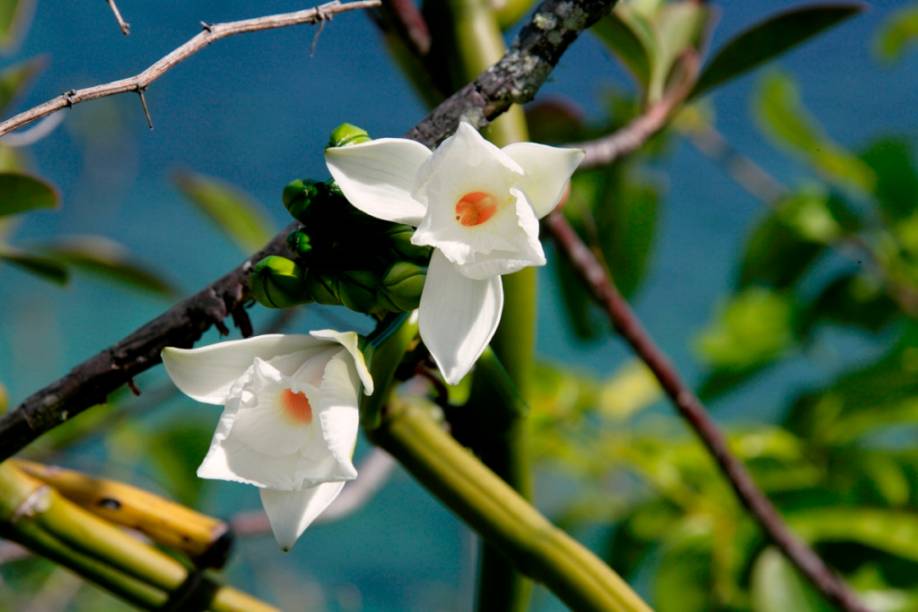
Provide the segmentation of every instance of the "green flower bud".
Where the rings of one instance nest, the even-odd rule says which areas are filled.
[[[306,289],[311,298],[316,302],[320,304],[333,305],[340,305],[341,301],[338,296],[337,283],[333,277],[327,274],[321,274],[314,269],[310,269],[306,277]]]
[[[249,286],[255,299],[261,304],[268,307],[279,308],[289,307],[310,301],[305,285],[302,271],[296,263],[284,257],[272,255],[264,258],[255,265],[249,275]]]
[[[385,233],[391,247],[399,256],[417,263],[425,264],[430,260],[432,248],[424,246],[418,246],[411,243],[411,238],[415,230],[411,226],[400,224],[391,224]]]
[[[282,200],[285,207],[291,215],[302,223],[307,223],[307,212],[320,194],[321,183],[307,179],[305,180],[297,179],[285,186],[282,196]]]
[[[366,131],[352,124],[344,123],[334,129],[331,134],[327,146],[328,148],[345,146],[367,142],[371,139]]]
[[[309,235],[301,230],[295,230],[288,235],[286,241],[289,248],[295,253],[300,256],[305,256],[312,250],[312,246]]]
[[[376,274],[367,270],[351,270],[341,274],[339,278],[338,293],[342,303],[347,307],[358,312],[374,313],[379,310],[377,302],[377,293],[379,286],[379,280]]]
[[[405,261],[393,264],[383,278],[383,291],[387,299],[401,311],[410,311],[418,307],[427,272],[427,268]]]

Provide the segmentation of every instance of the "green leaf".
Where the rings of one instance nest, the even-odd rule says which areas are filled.
[[[833,609],[800,577],[797,571],[776,549],[768,548],[758,557],[752,570],[751,581],[752,609],[756,612],[828,612]]]
[[[727,304],[721,308],[716,320],[707,326],[698,337],[697,348],[704,361],[716,369],[742,370],[768,363],[782,354],[793,344],[792,323],[792,309],[789,300],[782,294],[762,288],[753,287],[733,296]]]
[[[58,195],[55,189],[47,183],[35,177],[15,172],[0,172],[0,217],[40,209],[56,208],[58,204]]]
[[[909,6],[901,9],[892,15],[878,32],[874,47],[876,55],[884,61],[891,62],[900,58],[908,47],[914,45],[918,39],[918,6]]]
[[[817,324],[829,322],[836,324],[855,327],[874,332],[880,331],[894,320],[898,313],[898,309],[895,303],[884,291],[883,285],[875,277],[857,272],[847,272],[838,276],[826,285],[810,302],[802,311],[799,324],[800,333],[811,334]]]
[[[712,536],[709,525],[691,525],[691,520],[685,519],[682,525],[674,528],[664,542],[661,556],[653,584],[653,602],[655,609],[661,612],[704,612],[718,608],[713,587],[714,576],[712,569],[714,562],[712,555]]]
[[[640,15],[631,15],[624,3],[619,3],[610,15],[602,18],[590,29],[609,50],[613,53],[632,75],[642,89],[646,89],[650,83],[651,71],[655,55],[655,45],[649,26]]]
[[[205,455],[213,433],[211,424],[206,420],[183,417],[167,423],[146,434],[144,440],[146,457],[162,475],[170,493],[175,496],[180,503],[195,506],[199,504],[204,481],[196,477],[190,466],[198,464]]]
[[[806,511],[798,511],[788,517],[790,526],[806,540],[818,542],[854,542],[874,548],[914,561],[918,562],[918,512],[903,510],[892,510],[873,508],[851,508],[833,507]]]
[[[602,197],[594,203],[596,227],[599,243],[615,283],[624,296],[631,297],[637,292],[648,271],[658,227],[660,198],[657,188],[651,184],[638,182],[631,178],[626,168],[619,172],[612,168]]]
[[[858,3],[835,3],[797,7],[774,15],[744,31],[723,45],[706,64],[692,93],[694,98],[745,73],[799,45],[823,31],[834,26],[865,9],[865,5]]]
[[[710,8],[703,2],[682,1],[664,5],[658,12],[654,21],[655,32],[657,41],[657,51],[653,67],[648,96],[649,102],[657,102],[662,98],[670,75],[680,55],[687,50],[699,50],[703,45],[708,25],[712,14]]]
[[[21,94],[23,90],[46,65],[45,57],[37,57],[19,63],[0,72],[0,113],[5,114],[13,101]]]
[[[788,75],[773,71],[763,79],[755,98],[755,112],[762,129],[780,145],[801,157],[828,179],[839,185],[865,192],[871,192],[875,179],[872,170],[862,161],[831,140],[814,118],[809,115],[801,102],[796,84]]]
[[[860,157],[871,169],[875,174],[874,195],[881,211],[888,220],[893,221],[905,219],[918,210],[918,178],[910,143],[903,138],[882,138],[870,144]]]
[[[18,42],[23,30],[34,12],[35,0],[0,0],[0,49],[7,50]]]
[[[737,276],[737,286],[741,288],[753,285],[762,285],[778,288],[793,287],[825,251],[825,245],[859,227],[861,221],[840,196],[817,189],[804,188],[783,198],[753,229],[746,241]]]
[[[230,238],[245,251],[250,252],[260,248],[273,237],[274,232],[264,212],[250,197],[225,182],[199,174],[183,171],[174,176],[176,184],[183,194],[193,203]]]
[[[147,292],[167,298],[175,297],[177,293],[176,289],[156,272],[137,261],[129,251],[122,245],[109,239],[97,236],[83,236],[60,239],[52,245],[46,246],[41,250],[48,257],[56,261],[73,267],[128,288]]]
[[[65,266],[52,259],[23,252],[4,245],[0,245],[0,261],[17,267],[29,273],[51,282],[62,285],[66,284],[68,280],[68,272]]]

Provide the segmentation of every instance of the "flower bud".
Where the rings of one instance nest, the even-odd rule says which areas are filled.
[[[286,240],[287,244],[291,251],[300,256],[305,256],[312,250],[312,246],[309,235],[301,230],[295,230],[288,235]]]
[[[331,305],[340,305],[341,301],[338,296],[337,283],[333,277],[327,274],[323,274],[314,269],[310,269],[306,277],[306,291],[310,295],[311,299],[320,304]]]
[[[411,226],[400,224],[386,224],[389,225],[385,233],[391,247],[400,258],[404,258],[420,264],[425,264],[429,261],[432,251],[431,247],[423,246],[418,246],[411,243],[411,238],[415,231]]]
[[[377,299],[377,293],[379,286],[379,280],[376,274],[367,270],[350,270],[340,274],[338,285],[338,295],[342,303],[347,307],[358,312],[373,313],[378,312]]]
[[[426,268],[410,262],[403,261],[393,264],[384,276],[382,284],[385,297],[400,311],[411,311],[418,307],[427,272]]]
[[[328,143],[327,148],[340,147],[367,142],[371,140],[367,132],[361,128],[349,123],[343,123],[334,129],[331,134]]]
[[[302,271],[295,262],[284,257],[272,255],[264,258],[254,266],[249,276],[249,285],[253,295],[258,302],[266,307],[279,308],[289,307],[310,301],[306,288]]]
[[[282,194],[282,200],[285,207],[292,217],[305,224],[307,219],[307,212],[319,194],[321,183],[307,179],[298,179],[289,183],[285,187]]]

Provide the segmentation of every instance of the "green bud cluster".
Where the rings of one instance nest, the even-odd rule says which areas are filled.
[[[278,256],[267,257],[252,268],[250,283],[255,300],[266,306],[280,308],[313,301],[322,304],[343,305],[353,310],[379,316],[392,312],[404,312],[417,308],[432,249],[411,244],[412,227],[378,220],[363,213],[350,205],[334,182],[297,179],[283,189],[282,199],[285,209],[304,226],[287,236],[288,247],[295,256],[294,260]],[[343,124],[332,132],[328,147],[353,145],[371,140],[365,131],[350,124]]]

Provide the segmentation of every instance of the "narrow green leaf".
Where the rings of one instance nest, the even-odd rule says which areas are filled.
[[[875,53],[880,59],[889,62],[899,59],[908,47],[918,43],[918,5],[912,5],[899,10],[890,17],[880,30],[875,41]]]
[[[667,4],[658,11],[653,24],[657,41],[657,51],[654,62],[648,96],[649,102],[655,102],[661,99],[666,88],[667,81],[680,55],[688,50],[698,51],[703,45],[708,26],[712,16],[711,10],[705,3],[684,1]]]
[[[880,210],[889,221],[894,222],[907,218],[918,210],[918,172],[916,168],[911,145],[905,138],[882,138],[873,142],[861,153],[860,157],[876,175],[874,194]]]
[[[0,0],[0,49],[7,50],[18,42],[23,30],[34,12],[35,0]]]
[[[5,246],[0,246],[0,262],[7,263],[48,281],[61,285],[66,284],[68,277],[68,270],[58,262],[52,259],[27,253]]]
[[[229,237],[246,252],[254,251],[263,246],[275,234],[266,215],[251,198],[234,187],[222,181],[191,172],[183,171],[175,176],[176,185],[187,198]]]
[[[41,249],[43,253],[54,260],[131,289],[143,291],[167,298],[175,297],[177,293],[176,289],[158,273],[141,263],[122,245],[109,239],[97,236],[82,236],[62,239]]]
[[[891,510],[875,508],[850,508],[834,507],[796,512],[788,517],[791,527],[804,538],[811,541],[826,542],[855,542],[918,562],[918,512],[903,510]]]
[[[719,49],[705,67],[691,95],[698,96],[769,61],[827,29],[864,10],[866,6],[860,3],[834,3],[798,7],[774,15],[739,34]]]
[[[58,204],[58,194],[54,188],[40,179],[24,174],[13,172],[0,172],[0,217],[40,209],[56,208]]]
[[[768,547],[757,559],[753,567],[751,579],[752,607],[755,612],[820,612],[833,610],[830,606],[822,601],[820,597],[799,575],[794,567],[775,549]]]
[[[623,17],[621,8],[625,5],[620,4],[611,14],[601,19],[590,29],[628,70],[642,89],[646,89],[649,85],[654,52],[653,43],[648,41],[648,37],[636,24],[635,20]]]
[[[626,297],[634,296],[648,272],[658,227],[660,203],[659,193],[654,185],[634,182],[627,179],[620,181],[611,181],[601,201],[596,203],[595,214],[600,245],[616,285]]]
[[[46,65],[45,57],[36,57],[19,63],[0,72],[0,113],[5,114],[11,104],[23,91],[32,80]]]
[[[772,72],[763,79],[755,98],[755,113],[762,128],[779,144],[800,156],[828,179],[839,185],[869,193],[872,189],[875,179],[873,172],[865,163],[830,139],[815,119],[803,107],[796,84],[788,75],[778,72]]]

